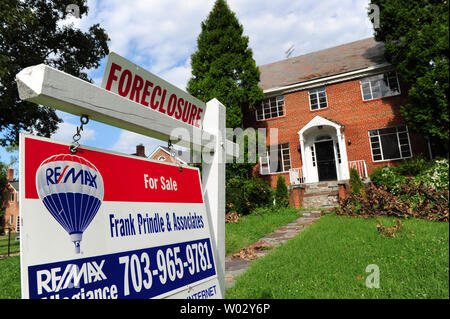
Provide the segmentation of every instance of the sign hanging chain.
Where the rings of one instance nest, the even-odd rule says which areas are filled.
[[[69,148],[70,153],[75,154],[77,153],[77,150],[80,145],[79,141],[81,138],[81,131],[83,131],[83,127],[89,122],[89,120],[88,116],[83,114],[83,115],[80,116],[80,121],[81,125],[80,126],[76,128],[76,132],[73,136],[73,140],[72,144]]]

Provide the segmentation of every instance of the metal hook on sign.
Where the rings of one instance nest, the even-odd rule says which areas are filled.
[[[172,141],[169,138],[168,143],[168,147],[170,155],[176,160],[176,155],[175,151],[173,147]],[[183,168],[180,162],[178,166],[180,172],[184,171],[183,170]]]
[[[89,122],[89,118],[88,116],[83,114],[83,115],[80,116],[80,120],[81,124],[80,126],[76,128],[76,132],[73,136],[73,142],[71,146],[69,148],[70,153],[72,154],[76,154],[77,152],[77,150],[80,145],[79,141],[81,138],[81,133],[83,130],[83,126],[87,124]]]
[[[83,114],[83,115],[80,116],[81,127],[82,126],[88,124],[89,120],[89,119],[88,115]],[[81,129],[82,131],[82,128]]]

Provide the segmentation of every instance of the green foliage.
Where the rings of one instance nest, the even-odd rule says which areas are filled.
[[[405,183],[405,177],[414,177],[414,183],[418,183],[423,182],[425,186],[433,188],[437,190],[449,190],[449,159],[447,158],[431,160],[427,160],[422,157],[418,156],[402,163],[397,167],[386,166],[374,169],[370,177],[371,181],[377,186],[383,185],[387,187],[387,189],[397,195],[398,195],[401,185]]]
[[[432,165],[433,167],[433,162],[426,159],[421,155],[418,155],[403,162],[397,167],[397,171],[400,175],[407,176],[415,176],[426,169],[431,167]]]
[[[4,222],[5,222],[4,218],[4,214],[6,209],[5,205],[9,194],[8,186],[7,173],[7,166],[0,162],[0,234],[4,234]]]
[[[401,80],[409,86],[408,102],[402,106],[401,111],[411,129],[419,132],[425,136],[437,140],[442,141],[448,145],[449,133],[449,118],[448,105],[449,83],[449,19],[448,2],[440,0],[391,1],[371,0],[372,4],[378,5],[380,14],[380,28],[375,29],[375,39],[385,43],[385,55],[388,61],[394,65]]]
[[[258,132],[254,130],[254,134],[250,133],[248,134],[249,130],[243,130],[240,128],[235,128],[234,130],[228,129],[227,132],[230,135],[227,135],[227,139],[236,143],[240,145],[239,154],[243,155],[243,159],[235,158],[234,157],[233,161],[226,164],[226,179],[228,180],[232,178],[242,178],[246,179],[252,177],[252,171],[257,161],[256,147],[253,149],[249,149],[248,145],[256,145]],[[237,138],[241,133],[238,131],[242,131],[243,140],[240,140]]]
[[[228,6],[225,0],[217,0],[214,5],[206,20],[201,23],[201,31],[197,40],[197,51],[191,56],[192,76],[187,85],[187,91],[194,96],[205,102],[215,98],[219,100],[226,108],[226,128],[233,128],[242,127],[243,117],[242,111],[262,100],[264,96],[262,90],[257,86],[261,75],[254,61],[252,50],[248,47],[249,40],[247,36],[243,36],[243,27]],[[236,178],[250,178],[252,169],[256,163],[239,163],[235,162],[227,164],[226,175],[226,181]],[[247,154],[247,148],[243,153]]]
[[[18,133],[23,130],[49,137],[57,128],[60,121],[53,109],[28,102],[19,100],[15,78],[16,74],[24,68],[33,65],[44,63],[85,80],[90,81],[85,70],[99,67],[101,59],[109,53],[107,44],[108,36],[104,30],[97,24],[92,25],[86,33],[69,25],[63,25],[59,23],[67,17],[66,6],[70,4],[78,5],[80,12],[80,17],[88,13],[87,0],[1,0],[0,5],[0,130],[2,134],[0,145],[4,146],[18,143]]]
[[[378,187],[382,185],[386,186],[387,190],[391,192],[396,195],[400,192],[401,186],[405,181],[405,177],[399,174],[397,169],[394,167],[388,166],[385,166],[374,169],[370,175],[370,179],[374,185]]]
[[[426,186],[434,188],[438,190],[449,190],[449,161],[448,157],[443,159],[440,159],[433,161],[431,166],[427,167],[420,172],[419,173],[416,178],[416,182],[423,182]]]
[[[232,178],[226,182],[226,208],[227,212],[231,212],[235,211],[243,215],[249,214],[253,210],[258,207],[264,207],[272,205],[273,199],[273,191],[268,183],[259,178],[252,178],[248,179],[240,178]]]
[[[356,169],[352,168],[351,167],[350,174],[350,183],[351,193],[354,194],[360,194],[364,192],[364,185],[362,182]]]
[[[249,38],[243,35],[243,28],[234,14],[229,8],[225,0],[217,0],[207,18],[201,25],[201,32],[197,40],[197,51],[191,56],[192,76],[187,85],[187,92],[206,102],[215,97],[226,106],[226,125],[231,128],[240,127],[242,123],[242,108],[247,108],[263,98],[263,92],[258,86],[260,73],[253,59],[252,51],[248,46]]]
[[[275,193],[275,202],[278,207],[288,207],[289,205],[289,195],[288,190],[285,179],[282,175],[279,175],[277,181]]]
[[[379,209],[384,213],[394,210],[402,211],[403,215],[407,214],[427,219],[448,217],[449,164],[448,158],[429,161],[421,157],[417,157],[404,162],[397,167],[392,167],[386,166],[375,169],[370,176],[371,180],[376,187],[386,187],[387,193],[380,189],[371,191],[372,196],[367,196],[364,198],[355,198],[346,203],[352,207],[343,207],[344,210],[351,211],[355,201],[360,201],[367,202],[368,206]],[[385,200],[386,208],[380,207]]]

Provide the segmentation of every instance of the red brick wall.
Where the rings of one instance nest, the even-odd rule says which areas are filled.
[[[5,224],[5,233],[7,232],[9,227],[12,229],[12,232],[17,232],[17,218],[19,215],[19,207],[18,194],[14,189],[13,187],[9,186],[9,190],[10,192],[4,204],[6,208],[4,216]],[[11,194],[14,194],[14,199],[12,202],[11,199]],[[12,224],[10,224],[10,221],[12,215]]]
[[[174,158],[162,150],[161,149],[159,150],[150,158],[154,160],[160,160],[158,159],[162,156],[165,157],[164,163],[165,162],[173,163],[177,162],[173,159]]]
[[[160,149],[149,159],[155,160],[159,160],[160,156],[164,156],[165,158],[164,162],[179,164],[180,164],[180,162],[170,155],[168,154],[164,151]]]
[[[401,160],[373,163],[368,134],[367,130],[405,124],[400,114],[400,106],[406,102],[406,87],[401,85],[402,94],[396,96],[376,99],[368,101],[363,101],[360,86],[360,81],[357,79],[326,86],[328,108],[312,111],[310,110],[308,90],[284,94],[285,110],[285,116],[263,121],[255,121],[255,112],[251,111],[244,115],[246,126],[255,128],[262,127],[267,129],[278,128],[278,143],[289,142],[292,169],[302,166],[300,153],[298,152],[299,142],[298,131],[317,115],[330,119],[345,125],[345,141],[351,141],[351,145],[346,144],[348,160],[365,160],[369,175],[375,167],[387,165],[397,165]],[[410,138],[413,155],[420,153],[427,154],[427,147],[424,139],[410,131]],[[263,177],[271,182],[272,186],[276,185],[277,174]],[[286,179],[289,185],[289,174],[283,174]],[[266,145],[271,145],[269,140]]]

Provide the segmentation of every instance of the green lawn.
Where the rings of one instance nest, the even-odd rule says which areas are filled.
[[[386,238],[379,234],[376,226],[378,222],[373,219],[350,218],[326,215],[314,224],[308,227],[298,236],[271,252],[263,258],[253,262],[249,270],[238,278],[235,286],[227,291],[227,298],[449,298],[449,224],[415,219],[403,221],[404,229],[396,238]],[[295,209],[289,209],[284,211],[274,212],[265,211],[259,216],[255,214],[248,215],[238,224],[227,224],[227,254],[248,245],[298,216]],[[0,259],[0,298],[20,298],[20,271],[19,256]],[[364,271],[369,264],[377,264],[380,270],[380,289],[365,287],[365,279],[369,274]],[[391,218],[382,218],[383,225],[389,226],[393,224]],[[415,237],[406,228],[414,230]]]
[[[257,209],[250,214],[245,216],[236,224],[232,223],[228,223],[225,225],[226,237],[226,254],[228,255],[250,245],[271,232],[299,217],[298,209],[292,208],[274,208],[270,209]]]
[[[10,253],[17,252],[21,251],[20,250],[20,242],[19,240],[15,241],[15,237],[19,236],[19,234],[17,233],[12,233],[10,239]],[[4,235],[0,236],[0,255],[9,253],[8,252],[8,235]]]
[[[449,298],[449,223],[433,222],[418,219],[404,220],[404,229],[397,237],[387,238],[378,233],[376,219],[370,219],[339,217],[332,214],[324,216],[318,221],[304,230],[300,235],[271,252],[263,258],[255,261],[247,271],[237,279],[235,286],[227,291],[227,298]],[[366,278],[372,273],[366,273],[366,267],[370,264],[376,264],[380,271],[380,288],[367,288],[365,284]],[[393,226],[392,218],[382,218],[383,225]],[[408,231],[408,227],[414,231],[414,236]]]
[[[14,256],[0,259],[0,299],[16,299],[21,298],[20,273],[20,256]]]

